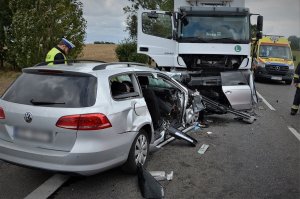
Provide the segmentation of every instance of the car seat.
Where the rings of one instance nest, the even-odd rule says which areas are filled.
[[[154,91],[148,88],[149,84],[149,80],[147,76],[139,76],[138,79],[140,84],[142,88],[142,92],[146,103],[150,114],[152,119],[154,129],[158,129],[159,127],[161,116],[158,101]]]
[[[111,89],[113,97],[114,96],[126,93],[127,91],[126,85],[121,83],[117,81],[113,81],[111,84]]]

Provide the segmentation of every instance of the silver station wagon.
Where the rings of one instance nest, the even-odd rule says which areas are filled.
[[[22,73],[3,95],[0,100],[0,159],[14,164],[58,172],[66,172],[84,175],[91,175],[120,165],[124,170],[132,173],[136,172],[137,164],[145,164],[148,158],[149,151],[172,136],[169,131],[178,136],[188,136],[181,131],[193,126],[198,118],[199,107],[196,101],[197,93],[193,93],[163,72],[149,68],[148,66],[135,63],[110,63],[79,61],[75,61],[71,64],[66,64],[50,66],[36,66],[24,69]],[[197,141],[187,137],[186,139],[192,143]]]

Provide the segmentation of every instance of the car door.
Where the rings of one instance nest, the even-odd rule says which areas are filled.
[[[151,124],[151,118],[147,110],[146,104],[139,91],[139,87],[135,78],[133,74],[129,73],[124,74],[118,74],[110,77],[110,83],[112,99],[112,112],[115,113],[114,116],[116,123],[112,124],[119,127],[122,132],[137,131],[142,126],[146,124]]]
[[[236,109],[237,110],[242,110],[251,109],[252,107],[252,94],[251,89],[245,77],[241,71],[229,71],[227,72],[221,72],[222,89],[232,108]]]

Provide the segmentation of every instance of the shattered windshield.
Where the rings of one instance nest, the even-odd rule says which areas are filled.
[[[288,46],[284,46],[266,45],[261,45],[259,51],[259,55],[260,57],[269,58],[278,58],[287,59],[291,60],[292,58],[291,51],[289,47]]]
[[[181,41],[188,42],[200,42],[221,43],[249,43],[249,21],[247,16],[216,16],[212,17],[202,16],[187,16],[186,18],[188,22],[185,26],[182,23],[180,35]]]

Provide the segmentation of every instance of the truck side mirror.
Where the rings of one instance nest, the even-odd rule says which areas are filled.
[[[263,16],[259,15],[257,18],[257,29],[260,33],[263,29]]]
[[[183,25],[186,26],[190,23],[189,22],[186,16],[186,14],[184,11],[180,18],[182,22]]]
[[[257,40],[261,39],[262,37],[262,32],[257,32],[256,36]]]
[[[172,37],[173,35],[172,39],[174,40],[177,40],[178,39],[178,35],[176,30],[173,30],[173,31]]]

